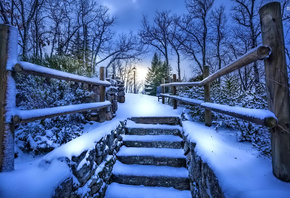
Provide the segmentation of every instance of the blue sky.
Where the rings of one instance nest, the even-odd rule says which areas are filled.
[[[127,31],[131,30],[136,31],[140,28],[142,16],[144,14],[150,16],[148,17],[153,17],[156,10],[170,10],[174,13],[185,13],[186,11],[184,0],[101,0],[99,3],[109,7],[111,14],[117,17],[118,24],[116,26],[117,30],[122,31],[120,32]]]
[[[184,0],[100,0],[99,3],[108,7],[112,15],[117,17],[117,23],[115,26],[115,30],[120,33],[123,32],[128,32],[131,30],[136,33],[141,27],[141,22],[143,14],[148,16],[149,19],[154,17],[155,11],[169,10],[173,13],[182,14],[186,12],[185,4]],[[140,81],[144,80],[147,72],[147,68],[150,67],[152,58],[155,51],[156,50],[152,49],[152,53],[149,53],[143,56],[143,60],[139,62],[136,66],[137,66],[137,77]],[[176,61],[173,57],[170,61],[175,74]],[[185,66],[182,70],[183,74],[185,69],[186,71],[190,70],[188,66]]]
[[[181,15],[187,12],[185,5],[185,0],[99,0],[99,4],[107,6],[110,10],[110,13],[117,18],[117,23],[115,26],[115,30],[120,33],[124,32],[128,32],[131,30],[136,33],[141,27],[141,22],[143,14],[148,16],[150,20],[154,17],[155,11],[169,10],[173,13]],[[137,64],[137,76],[140,81],[144,80],[147,72],[147,68],[150,67],[152,58],[155,51],[156,50],[152,49],[152,53],[149,53],[143,56],[143,60]],[[183,77],[184,74],[186,74],[186,78],[189,78],[195,76],[190,66],[193,63],[188,59],[182,58],[181,65],[181,76]],[[170,63],[173,73],[177,73],[176,71],[177,65],[175,56],[170,56]],[[215,0],[214,6],[224,3],[229,9],[231,4],[230,0]]]

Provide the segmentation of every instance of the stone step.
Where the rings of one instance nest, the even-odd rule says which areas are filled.
[[[182,130],[181,126],[174,125],[158,124],[137,124],[134,122],[129,120],[127,121],[126,130],[126,134],[133,135],[175,135],[180,136],[181,134],[181,130]]]
[[[117,159],[121,162],[125,164],[134,164],[147,165],[166,166],[181,167],[185,167],[186,165],[186,159],[184,155],[183,149],[158,148],[150,148],[134,147],[130,147],[122,146],[117,154]]]
[[[145,147],[164,148],[172,148],[179,149],[183,148],[184,143],[182,138],[178,137],[180,136],[168,135],[122,135],[124,145],[128,147]]]
[[[129,185],[114,183],[113,183],[108,186],[106,193],[105,198],[140,198],[138,197],[147,198],[191,198],[191,192],[188,190],[178,190],[171,187],[157,187],[143,186]]]
[[[169,116],[165,116],[161,117],[134,117],[128,118],[131,120],[137,123],[144,124],[159,124],[176,125],[180,125],[180,119],[179,117]]]
[[[112,181],[122,184],[135,185],[153,186],[160,187],[172,187],[181,190],[189,190],[190,186],[189,185],[188,172],[186,168],[182,167],[156,166],[150,165],[138,165],[134,164],[130,165],[121,163],[122,162],[117,161],[113,168],[112,175]]]

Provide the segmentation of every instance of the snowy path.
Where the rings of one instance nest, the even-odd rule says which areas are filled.
[[[180,191],[173,188],[159,187],[139,186],[125,185],[123,184],[113,183],[109,186],[115,189],[115,191],[107,191],[106,196],[106,198],[108,197],[123,198],[187,198],[191,196],[189,192],[187,191]]]
[[[229,131],[219,130],[218,133],[212,128],[205,127],[203,124],[188,122],[184,126],[185,131],[189,134],[192,141],[196,142],[198,151],[216,173],[222,187],[227,197],[244,197],[242,198],[269,197],[286,198],[290,197],[290,183],[281,182],[273,176],[270,159],[259,156],[259,152],[248,143],[241,143],[237,142],[233,131]],[[56,160],[52,161],[50,165],[44,166],[39,166],[39,163],[42,159],[55,156],[71,156],[73,152],[80,152],[81,149],[72,151],[68,148],[73,148],[78,139],[75,139],[67,145],[62,146],[46,156],[37,159],[25,157],[15,160],[15,171],[8,173],[0,173],[0,198],[28,197],[33,198],[41,197],[45,198],[51,197],[55,187],[58,185],[62,178],[66,177],[69,173],[69,169],[67,165]],[[99,129],[103,129],[116,127],[119,121],[132,116],[172,116],[180,115],[183,109],[181,107],[174,111],[170,105],[163,105],[154,97],[145,96],[141,95],[127,94],[125,104],[119,104],[117,115],[112,121],[102,124],[97,123],[85,126],[87,132],[82,139],[84,145],[91,145],[93,141],[98,137]],[[128,191],[128,196],[136,190],[126,186],[132,191]],[[91,139],[92,135],[95,139]]]

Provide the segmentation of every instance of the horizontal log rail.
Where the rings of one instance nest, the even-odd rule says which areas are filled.
[[[195,105],[202,105],[200,104],[204,102],[205,101],[195,99],[187,98],[174,95],[166,94],[160,94],[161,96],[175,99],[188,104]]]
[[[14,125],[15,124],[31,122],[37,120],[48,118],[75,113],[87,111],[91,110],[95,110],[105,108],[111,106],[111,102],[109,101],[105,101],[105,102],[85,103],[81,104],[64,106],[48,108],[31,110],[19,110],[15,111],[13,118]]]
[[[53,78],[61,80],[71,81],[84,83],[94,85],[101,85],[106,87],[110,86],[110,82],[106,81],[103,81],[98,79],[81,76],[78,75],[65,72],[49,68],[34,64],[26,62],[18,62],[14,67],[14,71],[25,74],[28,74],[40,76],[49,78]]]
[[[4,24],[0,24],[0,101],[1,105],[0,112],[0,172],[14,170],[14,144],[15,124],[25,123],[47,118],[92,110],[97,110],[98,117],[94,117],[100,122],[103,122],[107,120],[108,109],[111,105],[111,101],[105,101],[106,95],[106,87],[111,86],[110,82],[105,81],[105,68],[100,66],[100,78],[90,78],[73,74],[26,62],[19,62],[17,59],[18,55],[17,52],[18,42],[17,28]],[[18,110],[16,103],[16,94],[15,73],[20,73],[58,79],[63,80],[83,83],[99,87],[99,89],[91,99],[93,103],[87,103],[49,108],[29,110]]]
[[[221,69],[214,73],[210,75],[201,81],[195,82],[174,82],[166,84],[162,84],[159,86],[203,86],[223,76],[243,67],[253,62],[267,58],[271,54],[271,50],[269,47],[265,46],[262,45],[255,48],[239,58],[233,62],[227,65]]]
[[[170,98],[181,101],[182,102],[188,104],[201,106],[201,107],[210,109],[219,113],[220,113],[238,118],[252,122],[261,125],[273,128],[277,126],[277,119],[274,114],[270,111],[269,110],[253,109],[246,108],[233,106],[223,105],[207,102],[205,102],[201,100],[192,99],[173,95],[167,94],[161,94],[161,96]]]

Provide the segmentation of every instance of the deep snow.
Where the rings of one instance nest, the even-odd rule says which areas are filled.
[[[52,197],[53,190],[71,173],[66,163],[55,159],[62,157],[72,157],[93,146],[93,143],[117,127],[120,121],[133,116],[180,116],[184,108],[180,107],[174,111],[171,106],[158,102],[157,97],[153,97],[142,95],[127,94],[125,103],[119,105],[116,117],[111,121],[103,123],[95,123],[92,125],[87,124],[85,127],[85,134],[56,149],[48,154],[37,158],[33,158],[23,155],[15,160],[15,171],[4,173],[0,173],[0,198]],[[215,131],[214,127],[209,128],[200,123],[194,123],[190,121],[183,122],[185,132],[188,134],[188,138],[197,143],[197,151],[215,172],[220,182],[221,186],[227,197],[244,197],[248,198],[257,197],[290,197],[290,183],[281,182],[272,175],[271,160],[262,156],[250,143],[245,143],[237,142],[235,135],[236,131],[222,130]]]

